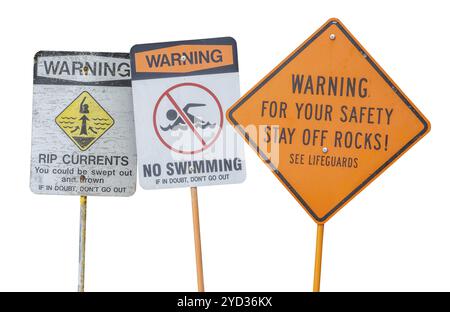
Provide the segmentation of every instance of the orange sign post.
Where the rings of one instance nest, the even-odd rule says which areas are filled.
[[[281,182],[318,225],[314,282],[314,290],[319,292],[324,224],[338,211],[409,149],[430,130],[429,122],[339,20],[331,18],[317,31],[278,65],[229,109],[227,115],[228,120],[253,148]]]

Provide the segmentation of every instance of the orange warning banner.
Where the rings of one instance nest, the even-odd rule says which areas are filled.
[[[137,52],[134,57],[136,73],[186,73],[221,67],[234,64],[233,53],[233,49],[232,45],[180,45],[145,51]]]

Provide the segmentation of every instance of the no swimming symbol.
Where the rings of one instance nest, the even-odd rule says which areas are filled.
[[[195,154],[203,151],[211,147],[220,135],[223,125],[223,113],[221,105],[216,95],[210,90],[204,86],[196,83],[183,83],[172,86],[161,94],[155,106],[153,116],[153,122],[155,133],[163,145],[173,151],[184,154]]]

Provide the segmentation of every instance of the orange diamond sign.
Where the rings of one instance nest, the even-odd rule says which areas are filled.
[[[429,122],[339,20],[331,19],[284,60],[228,110],[227,119],[253,148],[281,182],[317,223],[323,224],[428,132],[430,128]]]

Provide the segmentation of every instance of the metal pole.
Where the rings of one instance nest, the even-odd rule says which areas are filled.
[[[78,292],[84,292],[85,268],[85,257],[86,235],[86,220],[87,200],[87,196],[80,196],[80,221],[79,244],[79,265],[78,288]]]

